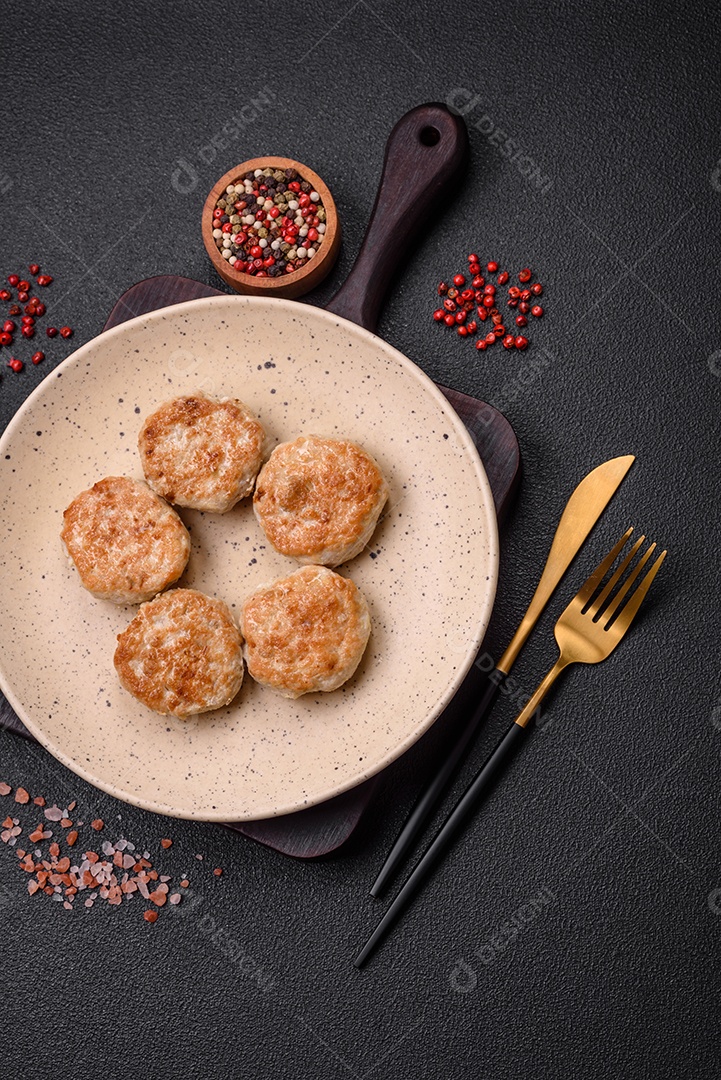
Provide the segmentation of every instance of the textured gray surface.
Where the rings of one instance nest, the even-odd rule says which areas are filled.
[[[49,367],[99,330],[117,294],[141,277],[172,271],[215,283],[198,234],[201,204],[215,178],[237,161],[265,151],[305,159],[331,185],[345,226],[344,252],[318,299],[329,296],[349,268],[372,203],[386,136],[400,114],[423,100],[478,99],[468,113],[473,158],[466,184],[410,259],[382,319],[380,332],[435,378],[501,406],[514,424],[524,456],[525,480],[507,531],[491,645],[502,646],[527,602],[563,503],[581,474],[607,456],[634,451],[637,463],[572,575],[577,582],[606,544],[632,522],[669,547],[670,556],[634,636],[601,668],[572,671],[550,703],[551,725],[537,735],[410,915],[363,974],[350,961],[378,914],[366,891],[444,733],[438,728],[389,772],[356,834],[334,859],[297,863],[219,829],[164,821],[104,799],[61,769],[42,751],[0,732],[1,778],[61,801],[76,796],[85,817],[99,813],[142,844],[175,836],[163,866],[176,875],[191,866],[200,901],[149,928],[134,907],[72,911],[26,896],[11,850],[0,849],[5,990],[0,1037],[5,1076],[33,1078],[53,1073],[59,1055],[102,1063],[104,1075],[283,1077],[710,1077],[718,1074],[721,693],[717,661],[718,414],[721,401],[718,236],[721,202],[717,22],[711,5],[520,5],[444,11],[431,4],[326,2],[241,8],[228,28],[223,11],[186,4],[78,10],[68,3],[4,11],[0,59],[7,119],[0,170],[4,274],[35,259],[54,273],[51,315],[76,327],[74,341],[48,347],[46,366],[0,375],[0,421],[4,425]],[[527,354],[478,353],[429,322],[434,284],[460,264],[469,248],[515,267],[528,262],[545,282],[547,314]],[[571,587],[569,581],[531,639],[514,674],[529,689],[553,660],[552,623]],[[211,138],[265,89],[271,101],[208,162]],[[498,148],[513,138],[550,182],[539,186]],[[478,743],[479,757],[512,718],[513,704],[502,700]],[[533,380],[522,378],[544,346],[550,357]],[[242,957],[249,955],[271,980],[261,989]],[[174,174],[183,158],[197,174]]]

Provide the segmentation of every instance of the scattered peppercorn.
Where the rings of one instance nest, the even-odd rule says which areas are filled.
[[[486,281],[481,274],[479,257],[474,253],[468,256],[469,270],[471,277],[470,287],[466,285],[466,278],[461,272],[452,276],[452,287],[442,280],[437,287],[438,295],[444,297],[443,306],[433,311],[434,321],[450,328],[455,328],[459,337],[464,338],[475,335],[478,329],[478,321],[485,322],[490,315],[493,325],[493,330],[475,342],[476,349],[483,351],[499,339],[507,350],[515,348],[522,351],[528,347],[530,341],[525,337],[507,332],[499,309],[500,299],[497,294],[497,286],[507,285],[511,274],[505,270],[498,272],[498,262],[491,259],[485,266],[489,274],[497,274],[496,284]],[[507,307],[520,309],[515,319],[516,327],[525,327],[528,321],[526,316],[529,311],[538,318],[544,313],[540,305],[531,306],[531,298],[542,294],[542,285],[537,282],[528,288],[522,289],[515,285],[508,286]],[[531,279],[531,269],[525,266],[518,274],[518,278],[523,284]]]
[[[22,337],[27,340],[32,339],[37,331],[36,320],[45,315],[47,306],[37,296],[32,295],[33,283],[16,273],[8,274],[8,282],[16,292],[15,298],[11,289],[0,289],[0,301],[9,302],[8,315],[19,318],[20,327],[10,318],[3,320],[0,313],[0,346],[7,347],[13,345],[13,335],[19,330]],[[36,277],[37,284],[47,286],[54,280],[50,274],[40,274],[40,264],[31,262],[28,268],[32,276]],[[46,334],[50,339],[60,334],[65,338],[71,337],[73,333],[72,327],[66,326],[59,330],[55,327],[46,327]],[[12,370],[19,372],[26,366],[18,357],[12,357]],[[34,365],[45,359],[45,354],[39,351],[30,356]]]

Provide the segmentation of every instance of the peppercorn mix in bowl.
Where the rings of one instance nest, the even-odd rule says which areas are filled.
[[[336,207],[329,190],[319,176],[305,165],[288,158],[270,157],[252,159],[228,171],[214,186],[205,203],[202,219],[203,240],[214,267],[221,277],[238,292],[291,298],[302,295],[320,283],[333,266],[340,248],[340,229]]]

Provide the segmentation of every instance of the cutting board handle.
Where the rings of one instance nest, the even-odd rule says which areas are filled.
[[[329,311],[374,331],[393,276],[402,260],[406,258],[413,242],[458,186],[468,160],[469,142],[465,121],[441,104],[431,103],[416,107],[401,118],[392,130],[386,145],[382,174],[369,224],[358,256],[346,281],[327,306]]]

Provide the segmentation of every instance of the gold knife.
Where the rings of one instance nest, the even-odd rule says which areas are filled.
[[[561,516],[542,575],[525,615],[494,670],[490,672],[486,689],[470,720],[419,798],[390,852],[371,890],[371,895],[378,896],[398,866],[438,802],[492,704],[499,687],[509,673],[513,664],[553,593],[630,468],[636,456],[628,455],[610,459],[587,474],[574,490]]]

